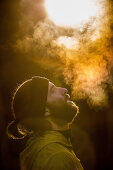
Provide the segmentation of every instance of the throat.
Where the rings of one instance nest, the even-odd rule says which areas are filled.
[[[69,128],[69,124],[67,122],[56,119],[55,120],[49,117],[47,120],[50,122],[52,129],[53,130],[62,130],[62,131],[70,129]]]

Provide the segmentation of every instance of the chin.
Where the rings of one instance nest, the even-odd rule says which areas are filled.
[[[63,103],[63,104],[58,107],[59,106],[55,107],[48,108],[50,109],[52,114],[53,114],[53,117],[58,119],[66,121],[68,123],[69,123],[75,118],[78,113],[78,108],[74,102],[70,100],[67,100],[67,101]]]

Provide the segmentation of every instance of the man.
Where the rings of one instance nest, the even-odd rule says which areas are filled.
[[[11,132],[12,127],[15,125],[22,136],[21,138],[26,135],[30,134],[30,136],[25,149],[20,153],[20,164],[21,170],[83,170],[82,166],[79,160],[74,153],[70,142],[69,135],[69,130],[72,123],[78,112],[78,108],[70,98],[69,94],[67,94],[67,89],[60,87],[55,86],[54,84],[47,79],[43,77],[36,76],[26,81],[19,86],[14,94],[12,102],[12,109],[14,116],[14,121],[9,124],[8,129],[8,135],[13,138],[14,138]]]

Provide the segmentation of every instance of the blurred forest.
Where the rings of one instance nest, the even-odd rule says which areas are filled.
[[[44,76],[50,79],[54,83],[59,86],[66,87],[71,94],[74,87],[70,84],[76,79],[70,78],[70,74],[73,74],[73,70],[74,65],[71,65],[74,60],[66,61],[64,67],[64,59],[63,61],[65,51],[55,46],[51,46],[50,39],[56,39],[60,35],[72,36],[74,30],[70,28],[65,29],[65,28],[56,28],[52,22],[51,26],[51,30],[58,29],[49,40],[44,37],[42,32],[42,37],[39,39],[34,38],[34,29],[39,26],[36,24],[45,18],[39,18],[41,17],[35,15],[35,10],[33,4],[32,6],[30,0],[26,1],[22,0],[23,4],[18,0],[1,0],[0,3],[0,140],[0,169],[7,170],[19,170],[19,154],[23,149],[27,139],[18,140],[16,141],[8,138],[6,134],[6,127],[8,123],[12,120],[11,110],[10,108],[11,100],[14,90],[18,85],[20,83],[27,79],[31,78],[32,76],[37,75]],[[107,61],[105,66],[108,68],[107,75],[109,79],[102,78],[106,81],[101,82],[107,94],[107,104],[101,106],[93,105],[87,100],[87,96],[82,98],[79,97],[76,103],[80,109],[80,113],[76,119],[75,123],[72,130],[72,142],[76,155],[80,159],[83,166],[85,170],[109,170],[113,169],[113,86],[112,82],[113,72],[113,14],[113,0],[107,0],[108,6],[105,19],[109,23],[106,31],[104,39],[106,39],[104,42],[106,45],[107,52],[103,52],[102,56],[105,60],[100,61],[100,65],[103,64],[103,61]],[[47,27],[49,30],[49,22],[45,23],[45,28]],[[93,50],[97,50],[101,53],[94,45],[92,48],[95,47]],[[63,57],[59,58],[59,57],[63,52]],[[73,94],[73,100],[77,99]],[[36,4],[36,0],[32,1]],[[102,38],[99,41],[103,42]],[[40,26],[42,30],[44,28]],[[85,27],[86,31],[88,29]],[[57,53],[53,52],[57,51]],[[75,83],[76,86],[76,80]]]

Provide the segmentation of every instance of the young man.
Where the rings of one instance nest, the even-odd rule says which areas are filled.
[[[69,135],[69,130],[72,123],[78,112],[78,108],[74,102],[70,100],[70,96],[67,93],[67,89],[60,87],[55,86],[54,84],[47,79],[43,77],[36,76],[26,81],[19,86],[14,94],[12,102],[12,109],[14,116],[14,120],[8,127],[8,132],[9,136],[14,137],[11,133],[11,127],[15,124],[18,130],[21,134],[21,138],[28,134],[31,134],[25,149],[21,152],[20,157],[20,164],[21,170],[83,170],[82,166],[79,160],[74,153],[70,142]]]

